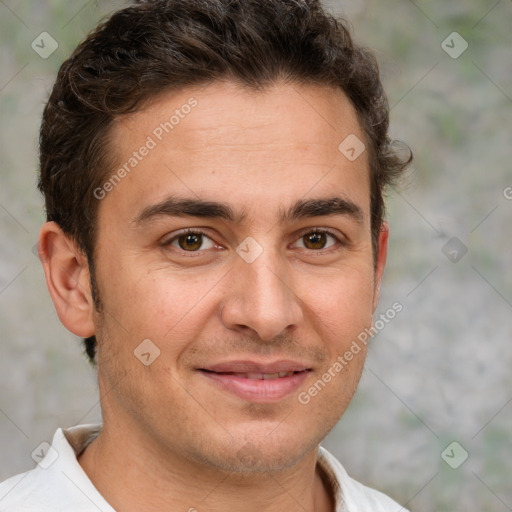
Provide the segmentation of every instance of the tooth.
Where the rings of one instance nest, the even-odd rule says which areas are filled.
[[[256,380],[260,380],[264,378],[263,374],[259,373],[247,373],[246,375],[245,373],[245,378],[250,379]]]
[[[279,377],[279,373],[275,373],[271,374],[263,374],[263,379],[266,380],[274,380],[278,378]]]
[[[291,372],[279,372],[278,374],[280,378],[283,377],[290,376]]]

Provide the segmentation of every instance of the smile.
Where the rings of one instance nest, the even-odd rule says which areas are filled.
[[[233,375],[237,377],[254,380],[274,380],[280,378],[287,377],[291,376],[298,372],[289,371],[291,372],[266,373],[225,373],[225,375]]]
[[[207,378],[209,383],[245,401],[261,403],[271,403],[281,400],[298,389],[307,377],[311,369],[300,364],[283,361],[265,365],[248,362],[239,362],[223,363],[207,368],[199,369],[200,373]]]

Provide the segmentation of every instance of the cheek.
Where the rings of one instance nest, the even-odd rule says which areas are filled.
[[[203,308],[207,303],[207,292],[213,288],[218,279],[209,278],[199,279],[190,275],[177,275],[164,268],[150,268],[131,262],[124,261],[117,265],[104,265],[101,290],[104,308],[103,319],[109,326],[109,337],[129,337],[133,345],[149,338],[162,349],[179,350],[187,341],[195,337],[206,319]]]
[[[317,288],[314,293],[310,293],[310,306],[313,311],[312,316],[317,318],[320,322],[319,328],[334,344],[343,346],[367,327],[371,325],[373,310],[374,286],[373,269],[366,268],[361,270],[352,269],[340,273],[325,282],[323,288]]]

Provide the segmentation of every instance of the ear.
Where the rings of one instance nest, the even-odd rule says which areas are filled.
[[[375,312],[379,301],[381,282],[385,267],[387,258],[388,245],[389,231],[389,227],[387,223],[383,221],[379,235],[377,257],[375,269],[374,297],[373,302],[373,311]]]
[[[81,252],[71,238],[67,236],[55,222],[47,222],[41,227],[38,240],[38,251],[45,275],[46,283],[58,316],[63,325],[75,335],[85,338],[92,336],[95,331],[93,321],[94,304],[92,298],[90,283],[90,275],[86,256]]]

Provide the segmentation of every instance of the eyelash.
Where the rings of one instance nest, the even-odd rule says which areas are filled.
[[[185,236],[189,234],[201,235],[206,237],[213,241],[206,231],[199,228],[188,228],[179,232],[168,240],[161,243],[162,247],[166,247],[169,246],[180,237]],[[204,250],[192,251],[186,251],[178,247],[174,247],[181,252],[191,254],[204,252]]]
[[[313,253],[319,253],[331,250],[337,246],[340,248],[345,247],[349,244],[346,241],[342,240],[334,233],[324,228],[308,228],[308,230],[303,232],[297,239],[298,240],[309,234],[325,234],[330,236],[335,240],[335,244],[325,249],[305,249]],[[180,237],[190,234],[202,235],[210,239],[214,243],[215,243],[206,231],[199,228],[187,228],[173,236],[172,238],[162,243],[162,247],[166,247],[169,246]],[[177,247],[173,247],[183,253],[187,253],[191,255],[201,253],[205,251],[205,249],[194,251],[187,251]]]

